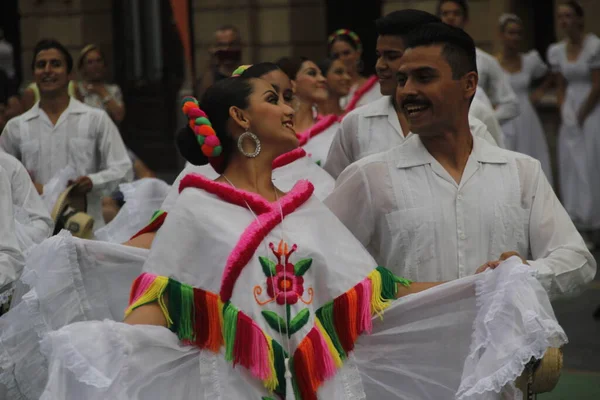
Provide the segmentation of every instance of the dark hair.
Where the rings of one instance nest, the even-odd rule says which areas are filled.
[[[455,3],[456,4],[461,8],[464,15],[465,19],[469,19],[469,8],[468,1],[466,0],[439,0],[437,7],[437,15],[441,17],[441,7],[444,3],[449,2]]]
[[[333,44],[337,41],[342,41],[346,43],[352,47],[355,51],[358,50],[358,46],[356,42],[349,35],[345,34],[338,34],[340,35],[336,35],[334,39],[329,43],[328,47],[328,51],[330,51]]]
[[[378,19],[375,22],[377,34],[380,36],[388,35],[399,36],[403,37],[416,28],[427,23],[441,22],[439,18],[432,14],[419,10],[407,9],[405,10],[395,11],[390,13],[385,16]]]
[[[235,26],[231,24],[226,24],[219,26],[215,31],[215,32],[222,31],[233,31],[236,36],[236,38],[234,41],[235,44],[241,44],[241,35],[239,29]]]
[[[305,57],[284,57],[280,59],[276,62],[279,67],[291,80],[295,80],[298,72],[301,68],[303,63],[309,59]]]
[[[467,34],[464,30],[442,23],[425,24],[411,32],[405,39],[405,44],[407,49],[423,46],[443,45],[442,54],[451,67],[453,79],[459,79],[466,74],[470,72],[477,72],[475,44],[471,36]]]
[[[253,93],[252,78],[246,78],[241,77],[231,77],[218,81],[208,88],[203,97],[199,105],[200,109],[204,111],[207,115],[217,136],[221,143],[225,166],[231,154],[236,145],[228,130],[227,124],[230,118],[229,113],[230,107],[234,106],[243,109],[247,109],[249,105],[248,97]],[[180,152],[183,157],[192,164],[197,165],[205,165],[210,161],[203,153],[194,133],[190,127],[186,126],[177,133],[177,145]]]
[[[246,69],[240,76],[247,79],[252,78],[259,78],[273,71],[281,70],[277,64],[270,62],[263,62],[261,63],[255,64]]]
[[[37,55],[42,51],[51,49],[55,49],[62,53],[65,59],[67,66],[67,72],[71,73],[73,66],[73,59],[68,51],[61,43],[56,40],[52,39],[42,39],[35,45],[33,53],[33,57],[31,66],[33,71],[35,68],[35,63]]]
[[[504,32],[509,23],[515,23],[522,26],[523,24],[522,20],[517,15],[513,14],[506,13],[500,16],[499,22],[500,32]]]
[[[563,1],[563,5],[570,6],[568,7],[572,8],[575,13],[578,17],[582,18],[586,15],[583,8],[579,2],[574,0],[569,0],[564,2]]]
[[[324,76],[326,76],[332,65],[335,60],[335,59],[330,58],[326,58],[317,63],[317,64],[323,75]]]

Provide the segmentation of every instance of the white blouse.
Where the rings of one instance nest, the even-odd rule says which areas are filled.
[[[3,188],[0,192],[4,196],[11,200],[13,205],[13,218],[15,221],[15,234],[21,251],[26,252],[41,242],[52,234],[53,226],[53,222],[42,200],[38,194],[27,172],[23,166],[18,160],[6,153],[0,152],[0,173],[5,176],[8,186]]]
[[[339,178],[334,191],[325,202],[330,208],[368,249],[380,265],[385,265],[395,273],[416,281],[447,281],[471,275],[484,263],[495,260],[504,252],[516,251],[529,262],[538,273],[538,278],[551,296],[578,291],[595,276],[596,263],[541,170],[539,161],[525,155],[501,149],[477,138],[459,185],[449,174],[427,151],[418,137],[411,137],[403,145],[386,152],[364,159],[348,168]]]
[[[32,109],[20,116],[9,121],[0,137],[0,148],[19,159],[32,176],[34,181],[45,184],[68,165],[73,167],[78,176],[88,176],[93,184],[93,189],[88,195],[88,212],[95,220],[95,228],[103,225],[101,198],[110,194],[117,189],[118,184],[133,177],[132,164],[118,130],[106,112],[87,106],[71,97],[69,105],[54,126],[43,110],[39,109],[39,103],[35,104]]]

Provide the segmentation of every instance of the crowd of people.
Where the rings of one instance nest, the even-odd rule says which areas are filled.
[[[541,360],[550,348],[560,348],[568,339],[555,317],[550,300],[580,293],[596,274],[596,262],[589,250],[599,238],[600,192],[591,182],[600,166],[594,155],[600,141],[594,134],[600,112],[600,39],[583,28],[584,10],[575,0],[558,6],[558,21],[567,38],[548,49],[549,68],[536,51],[522,52],[523,20],[505,13],[497,24],[503,45],[496,57],[482,51],[464,30],[470,20],[467,0],[438,0],[437,15],[410,9],[392,12],[375,21],[377,62],[375,76],[362,76],[362,41],[349,29],[335,30],[326,40],[328,53],[321,61],[293,56],[241,67],[241,36],[230,24],[217,30],[210,64],[193,97],[182,98],[181,107],[189,123],[176,133],[177,148],[188,163],[171,186],[160,180],[125,146],[118,127],[126,112],[119,86],[106,83],[105,57],[95,44],[84,47],[76,64],[82,79],[72,80],[74,61],[61,42],[43,39],[35,46],[32,67],[34,82],[11,100],[20,111],[8,119],[0,137],[0,300],[6,311],[0,318],[0,398],[15,399],[274,399],[431,399],[500,399],[531,395],[536,370],[530,360]],[[535,105],[554,86],[562,116],[558,145],[560,198],[555,194],[548,145]],[[516,384],[519,377],[528,373],[525,386]]]

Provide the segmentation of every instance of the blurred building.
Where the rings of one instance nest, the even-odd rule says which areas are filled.
[[[416,8],[435,13],[436,0],[1,0],[1,20],[7,37],[21,56],[16,62],[19,76],[24,84],[31,80],[31,59],[34,45],[41,38],[54,37],[66,45],[76,59],[81,48],[88,43],[95,43],[104,50],[113,79],[122,87],[128,112],[121,129],[126,143],[156,170],[176,170],[178,162],[172,136],[180,123],[177,100],[183,89],[193,87],[189,76],[198,76],[208,63],[208,52],[214,30],[222,24],[233,24],[239,28],[242,36],[244,63],[275,59],[288,55],[304,55],[318,60],[325,55],[327,34],[337,28],[348,27],[357,31],[365,44],[365,64],[367,73],[374,63],[374,19],[383,14],[405,8]],[[497,19],[505,11],[515,12],[525,20],[529,45],[544,54],[546,48],[555,38],[555,7],[558,0],[471,0],[471,21],[468,28],[480,47],[492,53],[497,42]],[[592,24],[593,16],[600,13],[600,1],[582,0],[591,29],[600,31],[600,26]],[[192,54],[186,62],[185,52]]]

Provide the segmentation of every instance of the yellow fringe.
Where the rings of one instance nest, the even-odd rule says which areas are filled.
[[[343,362],[340,356],[331,339],[325,330],[322,324],[318,318],[315,318],[317,328],[318,328],[328,347],[329,351],[333,358],[335,364],[338,369],[342,367]]]
[[[143,295],[138,298],[136,302],[132,304],[125,310],[125,318],[135,309],[141,306],[152,302],[157,301],[169,326],[174,322],[171,320],[163,295],[169,283],[169,278],[162,276],[157,276],[153,282],[143,294]]]
[[[379,271],[375,270],[368,276],[372,283],[371,311],[371,315],[377,314],[383,320],[383,311],[390,306],[391,302],[381,297],[382,287],[382,279]]]
[[[275,369],[274,351],[272,345],[272,339],[268,334],[264,333],[268,346],[268,357],[269,361],[270,377],[266,379],[263,383],[266,389],[272,392],[276,389],[279,383]]]

